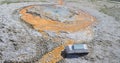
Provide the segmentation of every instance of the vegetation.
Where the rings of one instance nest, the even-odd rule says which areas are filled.
[[[28,2],[37,1],[38,3],[38,1],[42,2],[46,2],[46,0],[21,0],[23,1],[19,0],[2,0],[1,2],[0,0],[0,4],[6,4],[4,3],[8,4],[13,3],[24,2]]]
[[[120,13],[120,8],[113,7],[107,8],[109,7],[103,7],[105,8],[101,8],[100,11],[101,12],[102,12],[110,16],[116,17],[115,18],[116,20],[120,20],[120,15],[119,11]]]

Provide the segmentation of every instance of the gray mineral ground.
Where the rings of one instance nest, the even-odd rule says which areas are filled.
[[[50,51],[55,47],[59,46],[62,42],[62,41],[55,43],[51,42],[52,37],[47,40],[45,40],[41,33],[40,33],[34,29],[33,28],[32,26],[19,19],[20,15],[18,13],[19,10],[24,7],[30,5],[40,4],[47,3],[54,3],[57,1],[55,0],[20,0],[22,1],[16,0],[0,0],[0,63],[12,63],[16,62],[27,63],[32,63],[36,62],[40,58],[46,53]],[[87,42],[90,52],[88,55],[82,57],[76,58],[65,58],[57,63],[120,63],[120,0],[65,0],[65,5],[71,7],[82,10],[89,13],[95,17],[96,17],[97,21],[97,23],[92,27],[94,32],[94,37],[91,41]],[[61,19],[60,17],[59,19]],[[38,2],[35,2],[36,1]]]
[[[53,5],[40,6],[38,5],[39,6],[35,6],[32,8],[28,9],[28,11],[27,12],[32,14],[35,15],[35,14],[41,17],[42,18],[56,21],[63,22],[70,22],[75,21],[75,15],[76,17],[77,13],[75,13],[75,11],[64,6],[58,6],[56,7]]]

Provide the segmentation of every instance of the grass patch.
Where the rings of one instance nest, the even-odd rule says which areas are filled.
[[[91,2],[96,2],[98,0],[91,0]]]
[[[17,1],[13,2],[9,1],[3,1],[1,2],[0,3],[1,4],[8,4],[13,3],[17,3]]]
[[[79,0],[65,0],[68,2],[79,2]]]
[[[8,4],[13,3],[26,2],[46,2],[46,0],[13,0],[15,1],[11,0],[3,0],[5,1],[0,1],[0,4]]]
[[[113,17],[118,21],[120,21],[120,8],[110,7],[112,8],[103,7],[105,8],[101,8],[100,11],[100,12],[104,12],[103,13]]]
[[[106,15],[108,10],[107,8],[101,8],[100,11],[101,12],[105,13]]]
[[[115,1],[120,2],[120,0],[109,0],[111,1]]]

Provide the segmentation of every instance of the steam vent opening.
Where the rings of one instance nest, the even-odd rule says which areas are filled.
[[[48,33],[47,37],[44,42],[48,43],[47,48],[50,49],[49,51],[45,52],[42,56],[38,61],[38,62],[43,63],[54,63],[58,62],[64,58],[61,55],[61,53],[67,45],[77,43],[75,42],[87,41],[91,40],[93,36],[92,28],[90,27],[96,20],[96,18],[92,16],[88,13],[81,10],[79,10],[64,6],[60,5],[49,5],[46,4],[42,5],[33,5],[22,8],[19,13],[21,15],[20,18],[27,23],[33,26],[33,28],[41,33],[44,32]],[[48,37],[52,37],[51,41],[46,41],[50,38]],[[39,52],[38,56],[40,54]],[[54,32],[56,33],[51,33]],[[49,58],[49,62],[48,60]],[[56,44],[58,45],[55,45]]]

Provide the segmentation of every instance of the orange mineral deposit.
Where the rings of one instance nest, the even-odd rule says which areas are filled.
[[[65,4],[64,3],[63,0],[58,0],[58,4],[61,5]]]
[[[30,24],[37,30],[40,31],[45,31],[45,30],[57,32],[63,31],[66,32],[74,32],[78,31],[82,29],[84,29],[92,24],[96,19],[92,16],[88,14],[83,13],[85,12],[80,12],[79,15],[76,16],[76,21],[72,22],[74,23],[70,23],[66,24],[68,23],[64,23],[57,21],[49,20],[38,17],[40,16],[35,16],[29,13],[27,13],[27,11],[28,9],[33,7],[34,6],[29,6],[25,8],[23,8],[20,12],[21,16],[22,14],[21,19]]]
[[[65,44],[63,45],[61,45],[55,48],[50,52],[46,53],[48,54],[43,55],[42,59],[39,60],[39,63],[55,63],[61,60],[62,59],[64,58],[61,56],[61,52],[64,50],[65,46],[70,45],[68,44],[73,44],[75,42],[72,40],[67,40]]]
[[[30,24],[37,30],[41,32],[42,31],[47,31],[45,30],[49,31],[60,32],[62,31],[67,32],[74,32],[79,31],[83,29],[85,29],[94,23],[96,19],[94,18],[96,17],[94,17],[89,14],[82,11],[79,11],[78,15],[76,17],[76,21],[75,21],[71,23],[65,23],[57,21],[49,20],[42,18],[38,16],[35,16],[29,13],[27,13],[27,10],[35,6],[29,6],[27,7],[26,7],[20,10],[21,18],[21,19]],[[39,61],[39,63],[55,63],[61,60],[62,59],[64,58],[61,56],[61,51],[63,51],[65,47],[66,46],[70,44],[72,44],[75,42],[73,41],[68,41],[68,42],[55,48],[51,51],[44,55],[43,56]],[[63,4],[62,0],[59,0],[59,4],[61,5]]]

